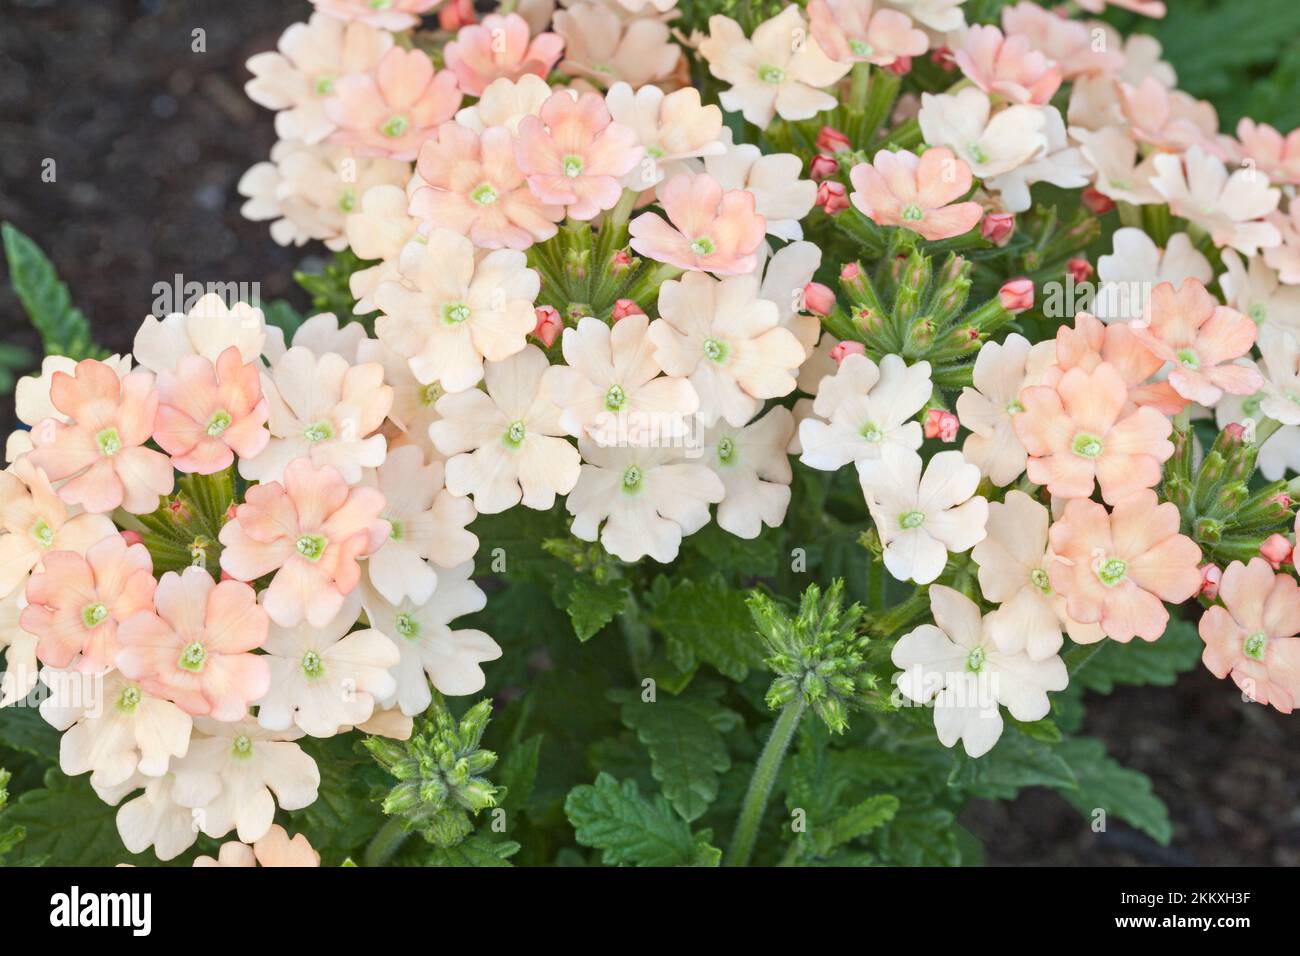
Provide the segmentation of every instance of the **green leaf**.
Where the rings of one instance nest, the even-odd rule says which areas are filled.
[[[649,621],[667,640],[670,659],[679,670],[688,671],[699,662],[707,663],[734,681],[743,681],[751,668],[762,664],[762,644],[754,630],[743,590],[729,586],[716,576],[701,582],[689,579],[671,582],[665,577],[658,578],[653,589]]]
[[[368,841],[383,825],[385,817],[373,795],[389,780],[369,756],[357,751],[358,735],[346,734],[328,738],[303,738],[300,743],[304,751],[314,759],[321,775],[317,800],[305,808],[290,812],[290,833],[304,832],[326,865],[335,865],[348,856],[360,857]]]
[[[13,706],[0,711],[0,746],[31,755],[47,763],[58,761],[60,733],[41,717],[38,708],[30,706]]]
[[[900,804],[898,798],[892,795],[883,794],[870,797],[841,813],[826,830],[812,833],[815,840],[825,855],[825,851],[861,837],[891,821],[899,810]]]
[[[514,744],[499,765],[497,776],[506,793],[501,804],[509,815],[522,812],[533,792],[536,782],[543,736],[537,733],[521,743]]]
[[[11,778],[9,773],[0,767],[0,864],[2,864],[7,853],[15,847],[25,836],[25,829],[20,826],[12,825],[4,815],[8,800],[7,786]]]
[[[1196,667],[1204,646],[1197,632],[1196,625],[1187,621],[1173,620],[1161,638],[1154,642],[1135,640],[1125,644],[1107,640],[1095,645],[1077,645],[1063,656],[1073,682],[1089,690],[1107,694],[1117,685],[1143,685],[1172,686],[1179,675]]]
[[[955,755],[953,769],[948,781],[949,785],[963,790],[973,796],[989,799],[1012,799],[1021,789],[1032,786],[1042,786],[1068,790],[1076,788],[1078,783],[1068,763],[1050,746],[1008,728],[994,748],[980,758],[970,758],[960,751]]]
[[[261,308],[267,323],[281,330],[287,345],[292,339],[293,335],[306,318],[295,309],[293,305],[285,300],[279,299],[261,303]]]
[[[0,395],[8,395],[14,390],[16,374],[36,365],[36,357],[28,350],[16,345],[0,343]]]
[[[565,802],[565,812],[575,830],[578,843],[601,850],[602,860],[607,865],[663,866],[718,865],[722,852],[710,845],[708,830],[695,835],[661,795],[649,800],[641,796],[634,781],[621,782],[602,772],[592,785],[580,785],[570,792]]]
[[[568,592],[565,608],[573,625],[574,631],[580,641],[586,642],[612,621],[627,604],[629,590],[626,579],[618,579],[599,582],[589,575],[575,578]]]
[[[730,768],[731,762],[722,733],[734,728],[738,720],[736,714],[712,700],[696,697],[663,698],[645,703],[638,695],[630,695],[621,707],[621,720],[650,752],[653,778],[658,781],[664,795],[687,822],[700,818],[718,795],[719,776]]]
[[[157,864],[151,855],[132,856],[122,845],[115,822],[118,808],[102,801],[90,787],[87,776],[71,778],[52,768],[46,772],[43,788],[26,792],[6,811],[5,824],[23,826],[27,836],[15,849],[9,863],[35,864],[46,863],[70,866],[113,866],[121,862],[143,862]]]
[[[61,281],[53,265],[35,242],[11,224],[3,223],[0,227],[11,283],[31,322],[40,335],[46,354],[61,354],[77,360],[103,357],[105,353],[93,341],[89,324],[80,311],[73,304],[66,284]]]
[[[888,826],[877,829],[872,835],[877,840],[881,855],[887,862],[907,866],[954,866],[962,862],[953,812],[935,807],[914,809],[904,805]]]
[[[519,851],[521,845],[512,841],[503,841],[493,840],[480,834],[475,834],[453,847],[434,847],[425,859],[423,865],[439,867],[510,867],[509,858]]]
[[[1097,808],[1123,820],[1163,845],[1167,845],[1173,833],[1166,806],[1154,792],[1152,782],[1145,774],[1122,766],[1107,754],[1101,741],[1091,738],[1075,738],[1063,742],[1057,751],[1071,767],[1078,781],[1077,789],[1062,792],[1063,797],[1089,820]]]

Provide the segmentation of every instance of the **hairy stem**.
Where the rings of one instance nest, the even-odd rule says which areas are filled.
[[[365,849],[362,860],[364,866],[369,867],[385,866],[409,836],[409,831],[403,828],[401,818],[395,816],[390,818],[374,837]]]
[[[724,862],[725,866],[747,866],[752,854],[760,824],[779,771],[805,708],[804,699],[800,696],[784,707],[773,728],[753,773]]]

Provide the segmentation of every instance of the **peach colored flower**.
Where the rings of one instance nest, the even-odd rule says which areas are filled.
[[[1153,290],[1143,320],[1132,326],[1134,337],[1161,361],[1173,364],[1167,381],[1182,398],[1212,407],[1225,392],[1243,395],[1253,394],[1264,382],[1257,370],[1234,363],[1236,359],[1248,355],[1256,337],[1256,325],[1249,317],[1219,303],[1197,279],[1187,279],[1176,291],[1171,283],[1162,283]]]
[[[841,63],[864,61],[883,66],[891,65],[900,58],[920,56],[929,48],[929,40],[924,32],[915,28],[910,17],[896,10],[873,9],[873,0],[810,0],[807,7],[813,37],[830,58]]]
[[[21,377],[14,387],[14,409],[17,420],[31,428],[19,429],[10,434],[5,445],[6,461],[13,462],[33,449],[31,429],[50,418],[65,422],[69,419],[52,404],[51,395],[54,376],[58,371],[73,375],[77,362],[64,355],[47,355],[41,362],[39,373]],[[132,355],[122,356],[115,355],[103,360],[119,377],[124,377],[132,368]]]
[[[175,372],[164,370],[158,375],[159,405],[153,439],[172,457],[173,468],[186,473],[211,474],[229,468],[236,454],[243,458],[253,458],[265,448],[270,437],[265,425],[269,413],[267,403],[263,397],[258,366],[252,363],[243,364],[238,348],[232,346],[220,355],[215,364],[200,356],[187,356],[180,361]]]
[[[362,260],[378,260],[375,265],[355,270],[349,277],[349,289],[357,301],[353,311],[358,315],[364,315],[377,310],[372,296],[381,283],[400,279],[398,263],[401,250],[418,232],[421,221],[408,212],[408,194],[402,187],[389,184],[381,184],[370,188],[361,195],[359,206],[345,219],[345,234],[348,246]],[[364,330],[360,323],[346,323],[352,327]]]
[[[720,276],[741,275],[752,272],[757,265],[756,252],[766,233],[766,220],[755,212],[755,195],[745,190],[724,191],[716,179],[706,174],[681,174],[668,181],[662,190],[660,202],[672,226],[656,213],[643,213],[629,224],[630,245],[638,254],[688,270],[712,272]]]
[[[608,87],[617,82],[625,82],[637,88],[669,80],[682,60],[681,48],[672,42],[669,25],[665,21],[655,18],[626,19],[608,5],[596,2],[570,2],[566,8],[555,12],[554,29],[563,37],[565,50],[559,69],[568,76],[583,79],[597,86]]]
[[[764,153],[756,145],[748,143],[733,144],[731,129],[724,127],[720,132],[724,150],[715,155],[707,155],[704,159],[704,172],[715,179],[725,192],[743,190],[753,195],[755,212],[765,220],[767,234],[785,240],[801,240],[803,236],[800,220],[807,216],[818,199],[818,185],[810,179],[801,179],[803,159],[791,153]],[[659,193],[661,200],[663,194],[661,186]]]
[[[1008,334],[1003,342],[988,341],[979,349],[972,372],[972,386],[964,387],[955,404],[958,419],[970,432],[962,448],[963,455],[997,486],[1006,487],[1024,473],[1027,454],[1016,434],[1013,424],[1014,416],[1023,410],[1018,397],[1025,386],[1040,384],[1044,366],[1055,349],[1051,342],[1031,344],[1022,336],[1014,332]]]
[[[204,568],[190,567],[180,572],[166,572],[159,581],[154,597],[155,610],[141,611],[121,623],[118,635],[120,647],[114,660],[118,669],[148,694],[173,701],[190,715],[208,715],[223,722],[243,719],[250,704],[262,697],[270,688],[270,669],[266,658],[250,653],[267,642],[268,615],[258,606],[256,592],[248,584],[230,579],[217,583]]]
[[[1246,155],[1255,161],[1258,168],[1266,173],[1277,183],[1300,184],[1300,130],[1292,130],[1285,137],[1270,125],[1262,123],[1258,124],[1248,118],[1242,118],[1238,123],[1237,136]]]
[[[1162,602],[1180,603],[1191,598],[1201,588],[1200,549],[1191,539],[1179,533],[1180,518],[1177,506],[1169,502],[1159,503],[1154,491],[1143,488],[1118,503],[1109,515],[1101,504],[1083,498],[1071,500],[1048,534],[1056,557],[1050,568],[1050,585],[1065,597],[1069,617],[1084,624],[1099,622],[1106,636],[1125,643],[1135,636],[1154,642],[1164,631],[1170,617]]]
[[[145,317],[134,338],[132,352],[138,364],[156,373],[174,369],[185,356],[199,355],[214,362],[230,347],[236,347],[244,363],[254,361],[262,353],[268,339],[268,328],[263,311],[240,300],[229,306],[221,295],[209,292],[195,300],[188,312],[172,312],[159,319],[151,315]]]
[[[997,26],[977,25],[970,27],[962,46],[953,51],[955,62],[968,79],[986,93],[1002,95],[1012,102],[1041,106],[1049,103],[1062,82],[1062,72],[1059,66],[1031,47],[1029,40],[1023,36],[1004,36]]]
[[[1024,388],[1019,399],[1024,411],[1013,415],[1013,427],[1029,456],[1025,466],[1028,478],[1061,498],[1088,498],[1097,483],[1106,502],[1114,504],[1135,491],[1155,485],[1161,478],[1161,464],[1173,454],[1173,444],[1167,440],[1172,428],[1170,421],[1153,408],[1143,407],[1123,416],[1128,392],[1119,370],[1104,361],[1090,371],[1074,367],[1063,374],[1055,387],[1043,385]]]
[[[491,82],[500,78],[515,80],[528,73],[544,78],[559,59],[564,46],[564,40],[556,33],[542,32],[530,40],[528,23],[519,14],[511,13],[505,16],[490,13],[481,23],[462,26],[454,40],[445,44],[444,55],[447,68],[453,72],[462,91],[472,96],[480,96]]]
[[[551,88],[543,78],[526,73],[517,80],[499,79],[490,83],[477,102],[473,105],[459,110],[456,115],[456,123],[479,133],[493,126],[503,126],[513,134],[517,131],[519,122],[527,115],[538,115],[543,104],[552,94]]]
[[[1147,77],[1138,86],[1120,82],[1118,89],[1120,106],[1134,138],[1164,151],[1179,152],[1195,145],[1205,147],[1212,144],[1218,130],[1218,117],[1212,105],[1176,90],[1171,90],[1154,77]]]
[[[325,104],[326,114],[339,128],[331,137],[331,142],[354,147],[359,153],[408,161],[416,159],[420,145],[438,125],[453,118],[463,98],[455,75],[448,70],[436,71],[428,55],[421,50],[395,47],[387,52],[373,72],[349,75],[336,81],[334,94]]]
[[[478,134],[456,123],[445,123],[422,145],[417,168],[424,185],[413,193],[410,212],[421,220],[421,233],[434,228],[449,228],[469,237],[476,247],[525,249],[557,234],[556,222],[563,218],[565,208],[558,204],[545,204],[531,191],[515,161],[512,134],[503,126],[492,127]]]
[[[1165,364],[1145,347],[1128,324],[1119,322],[1106,326],[1090,313],[1080,310],[1075,315],[1074,327],[1062,326],[1057,329],[1054,353],[1055,362],[1044,369],[1039,384],[1055,387],[1064,373],[1072,367],[1091,371],[1104,362],[1114,367],[1127,386],[1127,399],[1122,414],[1128,415],[1138,406],[1151,406],[1164,415],[1171,417],[1183,409],[1188,403],[1167,380],[1152,382],[1152,378]]]
[[[346,21],[358,21],[380,29],[391,31],[401,31],[417,25],[421,16],[436,7],[443,0],[311,0],[317,10],[339,20]]]
[[[372,487],[349,487],[337,469],[327,466],[316,469],[308,459],[295,459],[285,468],[283,480],[250,487],[233,520],[225,524],[218,536],[224,548],[220,560],[222,569],[233,578],[248,582],[275,573],[262,601],[268,616],[282,627],[293,627],[304,619],[321,628],[335,616],[360,577],[358,559],[375,551],[391,534],[390,524],[379,517],[384,507],[383,495]]]
[[[36,653],[41,662],[54,668],[69,667],[80,653],[79,672],[99,672],[111,667],[118,648],[118,626],[137,612],[152,609],[156,584],[149,552],[141,543],[128,546],[122,535],[112,535],[87,549],[85,557],[70,551],[58,551],[45,555],[43,571],[29,578],[26,593],[28,605],[20,614],[21,628],[38,637]]]
[[[1203,663],[1217,678],[1230,677],[1250,700],[1266,705],[1270,704],[1282,713],[1291,713],[1300,694],[1300,589],[1289,574],[1276,574],[1264,558],[1253,558],[1247,565],[1235,560],[1223,571],[1218,590],[1223,606],[1213,606],[1206,610],[1199,623],[1199,632],[1206,646],[1202,656]]]
[[[642,157],[645,149],[637,144],[635,131],[613,121],[602,97],[594,93],[585,93],[575,99],[570,93],[562,91],[549,96],[537,116],[526,116],[520,120],[514,146],[517,165],[526,176],[530,188],[543,203],[565,206],[567,215],[580,220],[589,220],[599,213],[616,205],[623,192],[619,179],[632,170]]]
[[[973,228],[983,214],[983,208],[976,202],[954,202],[970,190],[972,179],[969,165],[947,148],[933,148],[925,151],[920,158],[905,149],[895,152],[885,149],[877,151],[871,163],[860,163],[851,169],[850,178],[855,190],[849,197],[857,209],[879,225],[905,228],[933,241],[959,236]]]
[[[645,153],[641,163],[624,177],[623,184],[626,188],[639,190],[648,188],[679,172],[690,170],[687,159],[724,155],[728,150],[722,139],[723,120],[721,110],[715,105],[701,105],[699,90],[689,87],[666,94],[657,86],[647,85],[635,90],[626,82],[613,83],[606,95],[606,104],[614,121],[634,130]]]
[[[1013,6],[1002,7],[1002,29],[1007,36],[1024,36],[1029,42],[1031,47],[1059,65],[1066,80],[1088,74],[1119,72],[1124,66],[1124,53],[1116,44],[1095,44],[1092,26],[1080,20],[1066,19],[1030,0],[1023,0]]]
[[[58,493],[66,503],[81,505],[88,512],[105,513],[120,507],[134,514],[150,513],[158,507],[158,497],[169,494],[173,487],[173,470],[166,456],[143,445],[152,435],[159,400],[152,373],[138,370],[120,378],[110,366],[91,358],[78,363],[73,374],[55,372],[49,397],[56,410],[67,417],[67,423],[51,418],[33,428],[31,464],[44,470],[51,482],[63,482]]]
[[[1263,249],[1263,257],[1268,266],[1277,272],[1281,282],[1290,285],[1300,284],[1300,204],[1292,200],[1286,213],[1276,212],[1267,217],[1267,221],[1278,229],[1280,236],[1280,244]]]

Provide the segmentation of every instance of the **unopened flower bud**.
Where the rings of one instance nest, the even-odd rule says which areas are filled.
[[[1276,533],[1269,536],[1260,546],[1260,555],[1270,562],[1274,570],[1278,570],[1286,562],[1291,558],[1293,549],[1290,540],[1281,534]]]
[[[1200,568],[1202,581],[1199,593],[1211,601],[1217,598],[1222,574],[1221,569],[1212,563],[1208,563]]]
[[[1081,202],[1086,208],[1094,214],[1100,216],[1114,209],[1115,203],[1111,198],[1103,194],[1093,187],[1089,187],[1082,191]]]
[[[535,309],[536,323],[532,333],[545,347],[550,347],[563,329],[564,324],[557,310],[550,306],[542,306]]]
[[[846,134],[826,124],[820,130],[815,141],[817,149],[822,153],[830,155],[849,150],[852,146]]]
[[[610,270],[612,274],[619,275],[627,271],[632,262],[632,255],[625,249],[620,249],[611,256],[610,263]]]
[[[818,316],[828,315],[835,306],[836,302],[835,293],[825,285],[810,281],[803,289],[803,300],[806,311]]]
[[[462,27],[476,22],[473,0],[454,0],[444,5],[438,12],[439,26],[441,30],[451,33],[457,32]],[[377,5],[371,5],[379,9]]]
[[[128,546],[142,543],[143,539],[140,533],[133,530],[123,530],[119,533]]]
[[[912,57],[903,55],[898,57],[891,63],[886,65],[884,68],[891,73],[898,76],[904,76],[910,72],[912,68]]]
[[[819,184],[816,195],[816,205],[822,209],[828,215],[836,215],[849,207],[846,188],[841,182],[826,180]]]
[[[839,163],[832,157],[822,154],[818,154],[812,158],[809,167],[809,175],[812,180],[821,181],[839,172]]]
[[[927,410],[924,426],[924,433],[927,438],[938,438],[944,442],[952,442],[956,438],[959,427],[959,422],[957,416],[949,411],[937,408],[931,408]]]
[[[1072,277],[1075,283],[1083,283],[1088,281],[1094,273],[1094,269],[1087,259],[1082,257],[1077,257],[1068,260],[1066,268],[1067,273]]]
[[[981,237],[997,246],[1004,246],[1015,232],[1016,218],[1013,213],[987,213],[983,218],[980,225]]]
[[[616,322],[630,315],[645,315],[644,310],[634,300],[628,299],[620,299],[615,302],[612,311],[612,319]]]
[[[1035,289],[1033,281],[1027,278],[1021,277],[1012,279],[1005,283],[999,291],[999,296],[1002,306],[1010,313],[1017,314],[1033,307]]]
[[[849,355],[858,354],[865,354],[865,344],[855,341],[845,340],[836,344],[832,349],[830,354],[833,360],[838,364],[842,363]]]
[[[951,49],[946,45],[941,45],[930,51],[930,60],[946,72],[953,72],[957,67],[954,55]]]

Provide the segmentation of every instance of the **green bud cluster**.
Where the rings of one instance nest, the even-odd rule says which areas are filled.
[[[625,223],[607,223],[595,230],[589,222],[572,222],[562,226],[553,238],[529,247],[528,254],[529,266],[538,272],[542,280],[537,306],[550,305],[572,326],[582,317],[592,316],[611,322],[614,305],[621,299],[631,299],[648,313],[656,300],[660,276],[658,263],[644,261],[627,251],[628,231]]]
[[[381,737],[368,737],[364,743],[374,759],[398,781],[381,802],[384,813],[401,818],[404,828],[420,833],[427,841],[441,847],[457,846],[474,831],[473,816],[497,805],[506,792],[483,776],[498,762],[494,752],[480,748],[480,742],[490,720],[492,708],[490,700],[480,701],[458,721],[437,694],[409,740],[403,742]]]
[[[848,725],[848,710],[864,705],[867,694],[875,688],[878,679],[869,671],[866,660],[867,635],[857,632],[864,615],[860,604],[843,607],[843,580],[835,580],[824,596],[818,586],[810,585],[803,594],[798,612],[792,617],[763,592],[754,591],[748,601],[754,624],[765,645],[767,666],[777,674],[765,697],[770,708],[779,709],[798,699],[815,712],[832,732],[843,733]]]
[[[219,541],[220,531],[226,522],[235,494],[233,468],[210,475],[189,474],[181,478],[176,493],[160,500],[159,507],[152,513],[122,518],[123,527],[140,533],[142,542],[150,552],[155,572],[179,571],[191,566],[202,567],[218,579],[220,575],[219,561],[222,548]]]

